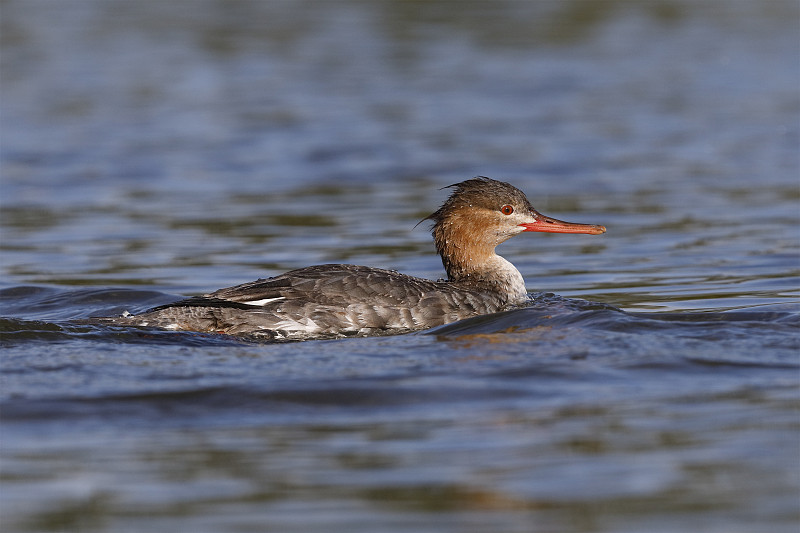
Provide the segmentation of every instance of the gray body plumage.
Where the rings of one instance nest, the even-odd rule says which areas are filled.
[[[155,308],[142,314],[103,319],[107,323],[232,334],[261,336],[278,339],[295,339],[404,332],[428,328],[473,316],[499,311],[512,303],[506,295],[482,288],[480,283],[435,281],[405,275],[395,271],[352,265],[331,264],[314,266],[291,271],[276,277],[259,280]]]

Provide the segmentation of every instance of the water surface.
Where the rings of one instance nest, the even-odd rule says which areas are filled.
[[[530,532],[796,531],[800,520],[800,290],[800,134],[800,59],[797,4],[790,2],[465,2],[272,2],[114,3],[73,0],[66,2],[9,1],[2,5],[0,294],[2,454],[0,518],[4,530],[23,531]],[[78,319],[146,308],[302,266],[328,262],[368,264],[435,279],[443,274],[424,223],[415,228],[448,194],[439,188],[481,174],[508,181],[525,191],[538,210],[558,218],[608,226],[605,236],[524,235],[498,249],[524,274],[532,299],[527,307],[408,335],[274,344],[213,335],[83,325]]]

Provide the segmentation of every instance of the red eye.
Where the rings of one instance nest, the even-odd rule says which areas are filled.
[[[510,205],[505,205],[501,207],[500,211],[505,215],[509,215],[513,213],[514,212],[514,208]]]

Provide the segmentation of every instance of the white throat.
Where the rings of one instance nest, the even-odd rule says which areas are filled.
[[[494,254],[486,263],[493,275],[515,301],[524,302],[528,297],[527,291],[523,277],[516,267],[510,262],[501,256]]]

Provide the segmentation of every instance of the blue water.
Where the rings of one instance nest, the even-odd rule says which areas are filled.
[[[800,35],[795,2],[357,2],[136,2],[11,0],[0,5],[0,526],[4,531],[547,532],[795,532],[800,525]],[[414,226],[448,195],[439,188],[478,174],[503,179],[524,190],[539,211],[561,219],[607,225],[606,235],[524,235],[498,248],[525,276],[532,299],[527,307],[407,335],[273,344],[216,335],[85,325],[80,319],[143,309],[313,263],[342,262],[371,265],[435,279],[444,275],[425,225]]]

